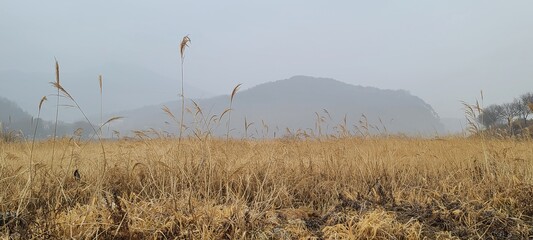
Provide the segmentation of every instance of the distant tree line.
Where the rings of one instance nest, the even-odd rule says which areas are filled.
[[[533,92],[528,92],[515,99],[511,103],[495,104],[491,105],[483,109],[481,113],[478,117],[478,121],[484,126],[488,129],[504,126],[508,126],[511,132],[512,130],[513,123],[517,122],[519,126],[526,127],[528,126],[528,118],[532,116],[533,110]]]

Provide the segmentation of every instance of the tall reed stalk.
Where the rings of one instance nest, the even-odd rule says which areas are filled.
[[[228,111],[228,116],[227,129],[226,140],[229,140],[230,127],[231,117],[232,106],[233,100],[236,94],[239,89],[239,87],[243,84],[239,84],[235,86],[231,94],[230,99],[230,103]]]
[[[184,119],[185,105],[184,84],[184,69],[185,49],[190,45],[188,45],[191,41],[188,35],[184,36],[180,44],[181,67],[181,100],[182,98],[181,105],[181,116],[180,125],[179,140],[179,144],[181,144],[182,134],[183,136]]]
[[[33,156],[35,143],[36,139],[36,135],[39,123],[42,105],[47,99],[45,95],[40,101],[38,109],[38,114],[35,127],[34,130],[31,147],[30,154],[28,172],[29,170],[28,180],[23,190],[22,191],[21,197],[18,204],[18,207],[16,212],[16,216],[18,216],[20,212],[21,212],[23,208],[26,208],[30,201],[32,192],[32,188],[34,179],[34,174],[35,170],[34,169]],[[26,204],[24,202],[27,200]],[[25,197],[28,196],[27,198]]]
[[[57,82],[53,82],[49,83],[52,84],[54,88],[58,89],[58,91],[63,95],[59,95],[66,98],[72,101],[77,109],[78,109],[92,129],[97,138],[101,148],[103,156],[103,166],[102,173],[106,173],[105,172],[107,168],[107,160],[104,146],[100,134],[98,134],[99,132],[92,123],[77,102],[70,93],[67,92],[60,83],[59,81],[55,81]],[[59,76],[59,70],[58,65],[56,60],[56,76]],[[110,121],[106,122],[107,123]]]
[[[183,134],[184,122],[185,106],[184,83],[184,69],[185,49],[190,46],[188,45],[191,41],[188,35],[187,35],[182,38],[180,45],[181,73],[181,111],[179,132],[178,147],[178,154],[177,158],[180,159],[181,150],[181,146]],[[193,191],[189,190],[188,203],[189,212],[192,212],[193,207],[192,206],[192,192]],[[171,188],[176,190],[177,186],[176,178],[172,176],[171,181]],[[172,116],[173,116],[169,110],[168,112]],[[192,187],[192,185],[189,186]]]
[[[32,168],[33,164],[33,157],[34,147],[36,139],[36,135],[38,127],[40,120],[40,115],[42,107],[42,105],[47,99],[46,95],[45,97],[44,95],[40,101],[38,108],[38,113],[34,130],[31,148],[30,155],[30,184],[33,180],[33,172]]]
[[[59,109],[60,97],[60,91],[61,90],[57,89],[57,94],[56,111],[54,127],[53,142],[52,152],[51,167],[51,172],[53,172],[54,164],[55,153],[56,141],[57,134],[58,118]],[[53,59],[55,60],[55,74],[56,82],[54,82],[58,85],[60,85],[60,67],[58,62],[57,59]]]

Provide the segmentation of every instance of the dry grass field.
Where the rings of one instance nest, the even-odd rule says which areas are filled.
[[[529,239],[533,238],[533,142],[529,140],[495,140],[472,138],[427,139],[392,137],[360,138],[351,137],[342,139],[279,140],[239,140],[149,139],[145,138],[103,142],[85,142],[74,139],[62,139],[53,147],[53,141],[36,142],[32,152],[31,142],[0,143],[0,223],[2,238],[103,239]]]

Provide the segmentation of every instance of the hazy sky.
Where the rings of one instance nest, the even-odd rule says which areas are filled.
[[[283,1],[279,0],[261,1],[143,1],[135,0],[51,1],[0,0],[0,70],[16,70],[48,73],[53,72],[53,58],[57,57],[64,71],[79,71],[109,63],[128,64],[145,67],[179,82],[179,40],[188,33],[192,41],[186,55],[185,69],[186,83],[216,93],[229,93],[238,82],[247,88],[264,82],[288,78],[294,75],[305,75],[334,78],[347,83],[390,89],[405,89],[425,100],[443,117],[461,117],[462,112],[459,100],[473,101],[483,89],[486,104],[510,101],[519,94],[533,90],[533,0],[513,1],[464,0],[448,1],[321,1],[303,0]],[[1,86],[3,91],[10,86]],[[154,82],[154,92],[158,91]]]

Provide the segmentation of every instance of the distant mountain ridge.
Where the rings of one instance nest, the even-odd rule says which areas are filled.
[[[231,135],[235,137],[243,136],[244,132],[253,137],[265,136],[263,122],[268,126],[269,132],[267,136],[271,137],[275,135],[280,136],[286,133],[286,129],[293,131],[299,129],[316,134],[320,130],[323,134],[338,131],[337,125],[343,123],[346,116],[346,126],[351,133],[358,131],[361,124],[369,123],[372,132],[391,133],[422,134],[442,133],[445,129],[438,115],[429,104],[403,90],[386,90],[370,87],[365,87],[352,85],[328,78],[319,78],[304,76],[295,76],[288,79],[261,84],[246,90],[240,91],[236,94],[231,111]],[[152,128],[164,131],[175,132],[178,127],[163,123],[172,122],[161,109],[165,105],[178,117],[180,110],[180,104],[176,101],[142,108],[136,110],[120,112],[116,114],[127,118],[122,122],[113,126],[121,131],[138,130]],[[206,99],[200,99],[196,100],[206,118],[213,116],[218,117],[229,107],[229,94]],[[213,133],[220,136],[225,134],[226,128],[227,114],[216,128],[212,129]],[[193,113],[188,113],[185,122],[192,130],[193,122]],[[195,109],[190,100],[186,102],[189,110]],[[252,123],[248,130],[244,129],[245,117],[248,124]]]
[[[99,74],[103,75],[103,100],[104,112],[115,112],[128,109],[135,109],[141,106],[152,105],[179,98],[180,88],[180,81],[177,75],[175,80],[162,76],[150,70],[138,66],[111,63],[96,67],[90,67],[78,72],[73,72],[60,66],[60,80],[62,85],[76,100],[88,115],[100,115],[100,93],[98,79]],[[4,86],[0,92],[0,96],[5,97],[15,102],[23,109],[32,115],[36,116],[39,102],[42,97],[46,95],[52,100],[57,92],[49,83],[55,81],[54,69],[50,68],[50,72],[42,73],[36,73],[25,71],[18,71],[12,70],[0,71],[0,81]],[[61,120],[68,122],[73,122],[83,119],[77,109],[61,107],[59,115]],[[194,98],[210,97],[215,95],[186,83],[187,95]],[[41,116],[45,119],[50,120],[55,119],[55,100],[50,103],[44,104]],[[72,105],[66,100],[62,100],[61,105]]]
[[[24,138],[28,139],[32,137],[35,132],[38,139],[47,138],[53,136],[55,127],[55,121],[45,121],[41,119],[37,119],[37,116],[33,116],[26,112],[14,102],[0,96],[0,134],[5,133],[14,133],[22,139]],[[83,129],[82,136],[87,137],[92,133],[92,129],[88,123],[81,121],[73,123],[65,123],[61,121],[58,121],[57,128],[57,136],[62,136],[73,135],[75,130],[80,128]],[[34,127],[38,127],[36,132]]]

